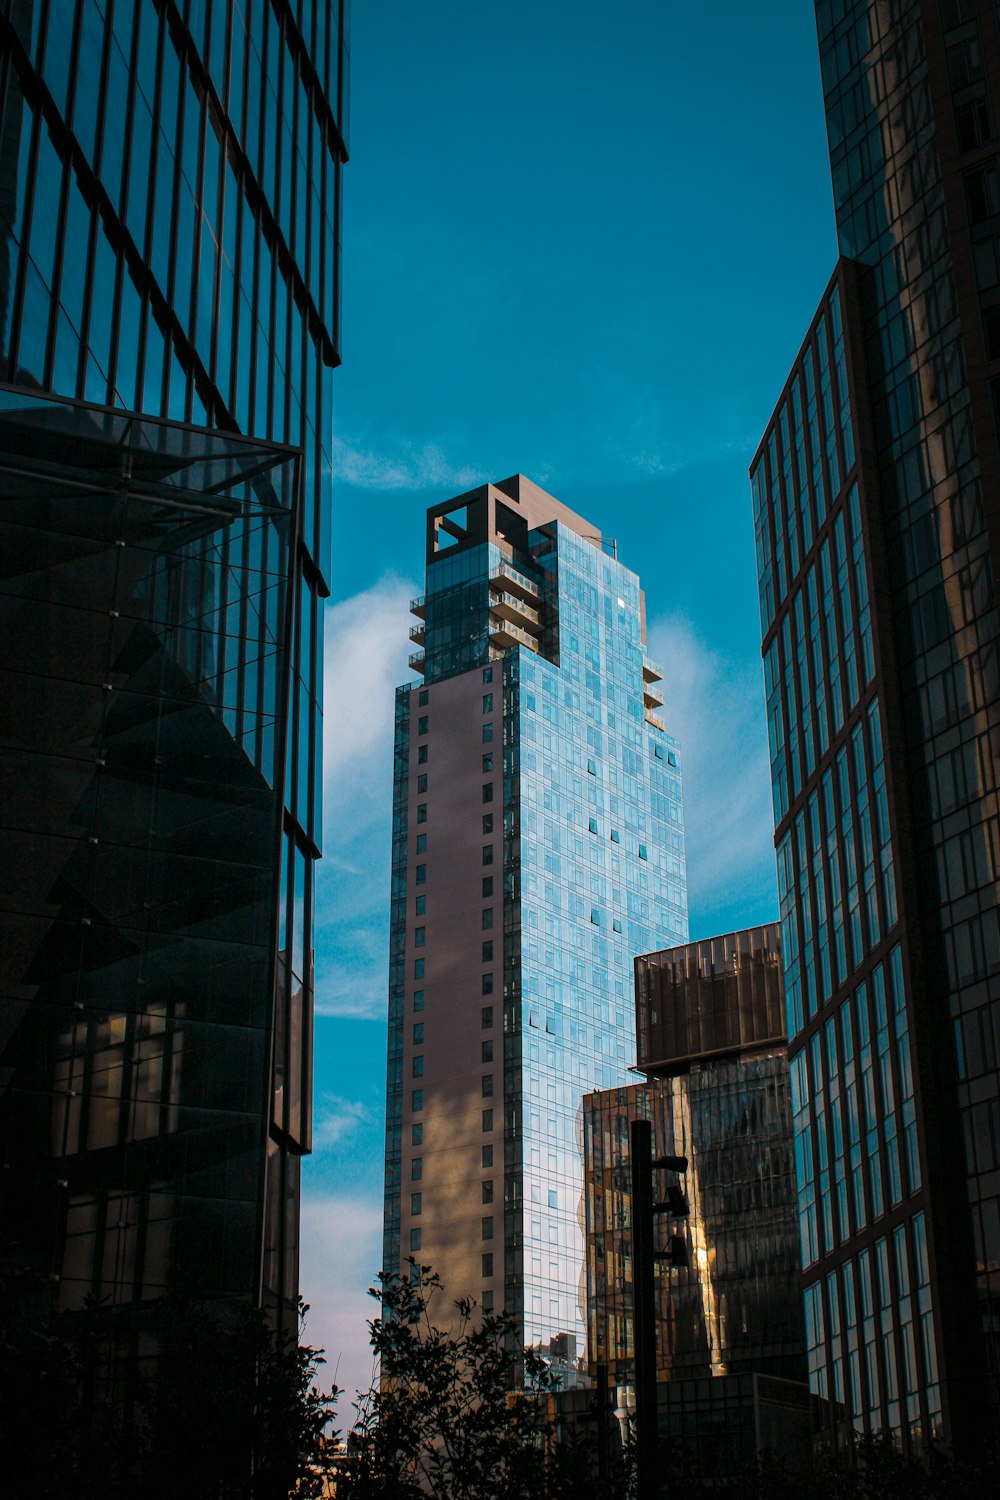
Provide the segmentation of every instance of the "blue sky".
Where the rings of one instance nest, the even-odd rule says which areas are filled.
[[[315,1152],[304,1168],[302,1279],[312,1342],[322,1344],[348,1393],[368,1380],[366,1291],[380,1262],[392,688],[408,678],[408,599],[422,589],[423,510],[436,500],[520,470],[613,536],[646,590],[651,654],[665,667],[668,727],[683,740],[691,936],[705,936],[773,917],[776,906],[747,467],[835,262],[836,250],[812,7],[800,0],[692,5],[660,0],[435,0],[354,0],[351,159],[345,182],[343,368],[337,372],[333,592],[327,623],[325,856],[318,889]]]

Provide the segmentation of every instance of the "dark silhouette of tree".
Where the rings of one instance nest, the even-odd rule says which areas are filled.
[[[381,1275],[372,1295],[380,1302],[381,1314],[369,1324],[372,1346],[380,1364],[380,1380],[358,1401],[358,1420],[349,1440],[352,1460],[336,1492],[347,1500],[407,1500],[430,1496],[437,1500],[544,1500],[581,1495],[588,1489],[586,1456],[580,1443],[558,1442],[551,1396],[556,1383],[545,1362],[534,1353],[517,1351],[511,1321],[500,1315],[483,1312],[468,1298],[454,1304],[458,1317],[451,1332],[433,1323],[429,1305],[444,1289],[430,1267],[411,1264],[411,1276]]]
[[[222,1309],[187,1298],[167,1298],[158,1304],[146,1332],[159,1349],[152,1372],[112,1381],[107,1351],[108,1308],[93,1300],[78,1312],[45,1316],[45,1289],[26,1277],[11,1277],[0,1287],[0,1472],[4,1494],[12,1500],[135,1500],[278,1500],[322,1496],[334,1449],[328,1432],[337,1392],[317,1390],[313,1380],[324,1362],[322,1352],[274,1331],[259,1308]],[[307,1309],[300,1302],[300,1325]]]

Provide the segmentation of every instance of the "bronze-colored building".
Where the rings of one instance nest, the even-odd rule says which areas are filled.
[[[685,1218],[658,1216],[661,1249],[673,1233],[687,1240],[688,1268],[659,1263],[657,1282],[657,1349],[661,1432],[683,1440],[705,1462],[722,1467],[753,1453],[762,1440],[754,1410],[784,1391],[792,1409],[804,1413],[805,1348],[800,1296],[799,1234],[792,1157],[791,1110],[781,979],[779,928],[773,924],[638,957],[635,962],[638,1060],[647,1082],[587,1095],[584,1100],[584,1148],[586,1191],[588,1354],[593,1375],[604,1364],[611,1384],[628,1388],[633,1378],[629,1129],[633,1118],[652,1121],[654,1155],[686,1155],[689,1165],[682,1183],[691,1213]],[[659,1178],[653,1195],[664,1197]]]

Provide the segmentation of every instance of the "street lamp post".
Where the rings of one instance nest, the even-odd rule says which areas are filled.
[[[653,1214],[659,1212],[687,1215],[687,1202],[679,1188],[670,1187],[666,1202],[653,1203],[653,1170],[687,1171],[687,1158],[669,1155],[652,1161],[652,1127],[648,1120],[633,1120],[630,1131],[630,1155],[632,1218],[633,1336],[635,1375],[635,1411],[637,1500],[656,1500],[657,1418],[655,1282],[654,1271],[655,1259],[664,1259],[675,1265],[688,1265],[686,1242],[675,1236],[668,1252],[654,1251]]]

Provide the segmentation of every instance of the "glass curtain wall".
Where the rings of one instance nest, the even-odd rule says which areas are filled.
[[[269,1147],[269,1212],[264,1277],[270,1298],[291,1306],[296,1296],[298,1159],[310,1142],[292,1130],[283,1073],[296,1067],[287,1047],[309,1047],[312,976],[312,868],[320,851],[323,601],[328,592],[332,431],[331,375],[339,359],[340,182],[347,151],[349,20],[346,0],[147,0],[2,0],[0,15],[0,369],[8,381],[164,418],[242,432],[302,449],[298,535],[290,557],[293,597],[284,763],[286,771],[273,1119]]]

